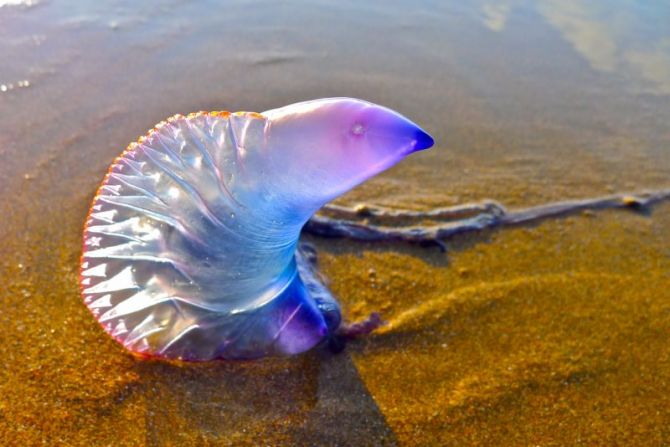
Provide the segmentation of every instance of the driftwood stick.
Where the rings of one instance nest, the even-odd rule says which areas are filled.
[[[647,208],[659,202],[670,199],[670,189],[652,191],[644,191],[639,193],[629,194],[618,194],[589,199],[573,200],[532,207],[508,213],[502,217],[502,225],[511,225],[539,220],[550,217],[560,216],[586,210],[599,210],[619,208],[626,208],[636,210]]]
[[[364,204],[360,204],[352,208],[333,204],[327,204],[320,210],[341,218],[354,219],[368,217],[390,219],[432,219],[437,220],[461,218],[485,212],[490,214],[501,215],[506,214],[505,208],[500,204],[494,201],[484,201],[479,203],[471,203],[449,207],[437,208],[426,211],[402,210],[369,205]]]
[[[460,233],[533,222],[552,217],[557,217],[587,210],[598,210],[618,208],[643,209],[661,201],[670,200],[670,189],[652,191],[644,191],[632,194],[619,194],[587,199],[565,201],[510,211],[493,201],[489,201],[449,208],[443,208],[425,212],[392,210],[384,208],[367,206],[352,208],[330,205],[325,210],[350,218],[355,217],[403,218],[436,219],[476,213],[471,217],[467,217],[452,221],[430,225],[413,225],[394,227],[386,225],[377,225],[359,221],[342,219],[320,215],[313,216],[304,228],[305,232],[326,237],[341,237],[365,241],[383,241],[396,240],[417,243],[433,243],[443,248],[442,240]],[[361,209],[366,211],[361,215]]]
[[[476,217],[432,226],[423,226],[419,225],[403,227],[390,227],[342,220],[321,216],[313,216],[303,229],[309,233],[325,237],[343,237],[356,240],[367,241],[379,241],[398,240],[416,243],[432,243],[444,248],[441,240],[457,233],[480,230],[491,227],[496,222],[497,218],[487,213],[482,213]]]

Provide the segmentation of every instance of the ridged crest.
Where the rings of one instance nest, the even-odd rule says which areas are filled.
[[[127,348],[135,352],[168,357],[203,359],[218,357],[253,357],[266,354],[270,347],[248,348],[234,345],[236,340],[268,321],[257,321],[262,312],[273,313],[267,305],[296,280],[295,266],[282,272],[268,271],[266,281],[254,265],[260,256],[252,251],[258,244],[245,205],[238,202],[228,186],[235,185],[236,165],[253,120],[263,129],[264,117],[256,113],[201,112],[185,116],[177,115],[158,125],[144,137],[132,144],[114,161],[93,202],[85,227],[81,274],[81,285],[85,303],[107,332]],[[282,247],[290,258],[295,247]]]

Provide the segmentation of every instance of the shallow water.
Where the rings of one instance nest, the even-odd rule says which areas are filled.
[[[493,198],[511,207],[670,186],[670,7],[664,2],[594,1],[422,2],[393,1],[376,4],[344,1],[290,2],[111,2],[0,0],[0,187],[3,222],[0,231],[4,289],[0,293],[0,438],[3,444],[196,444],[308,444],[493,445],[662,444],[670,442],[670,361],[669,328],[670,206],[661,204],[647,215],[615,210],[451,239],[446,255],[430,248],[316,240],[323,268],[352,319],[378,309],[391,324],[378,335],[352,344],[340,356],[318,351],[298,358],[246,363],[178,366],[136,361],[105,336],[80,301],[76,279],[82,223],[91,198],[109,163],[128,143],[168,115],[199,110],[264,110],[305,99],[330,96],[356,96],[394,108],[421,124],[436,138],[436,148],[417,154],[339,200],[346,205],[358,202],[421,209]]]

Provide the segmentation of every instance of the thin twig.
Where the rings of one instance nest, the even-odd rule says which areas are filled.
[[[334,214],[338,217],[352,219],[368,217],[390,219],[433,219],[438,220],[447,219],[462,218],[467,216],[484,212],[490,214],[501,215],[506,214],[505,208],[500,204],[494,201],[484,201],[480,203],[471,203],[449,207],[437,208],[426,211],[402,210],[388,208],[363,204],[360,204],[352,208],[334,204],[327,204],[320,210]]]
[[[552,217],[557,217],[585,210],[598,210],[618,208],[641,209],[646,208],[658,202],[670,199],[670,189],[647,191],[631,194],[619,194],[587,199],[565,201],[510,211],[506,211],[504,207],[492,201],[470,204],[449,208],[442,208],[424,212],[395,210],[367,206],[352,208],[330,205],[325,210],[349,217],[373,217],[394,219],[399,218],[429,219],[450,218],[455,216],[476,213],[474,216],[432,225],[413,225],[394,227],[319,215],[313,216],[304,228],[305,232],[326,237],[342,237],[365,241],[380,241],[397,240],[418,243],[433,243],[443,248],[442,240],[460,233],[533,222]]]

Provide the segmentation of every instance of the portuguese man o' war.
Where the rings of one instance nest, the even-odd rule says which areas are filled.
[[[308,351],[335,332],[342,323],[339,305],[296,246],[302,227],[320,207],[371,177],[392,166],[411,153],[433,146],[433,139],[417,125],[392,110],[359,99],[331,98],[299,103],[261,113],[200,112],[186,116],[177,115],[160,124],[129,147],[113,162],[93,201],[85,226],[80,282],[83,299],[102,327],[128,350],[142,355],[185,360],[246,359],[272,355],[289,355]]]

